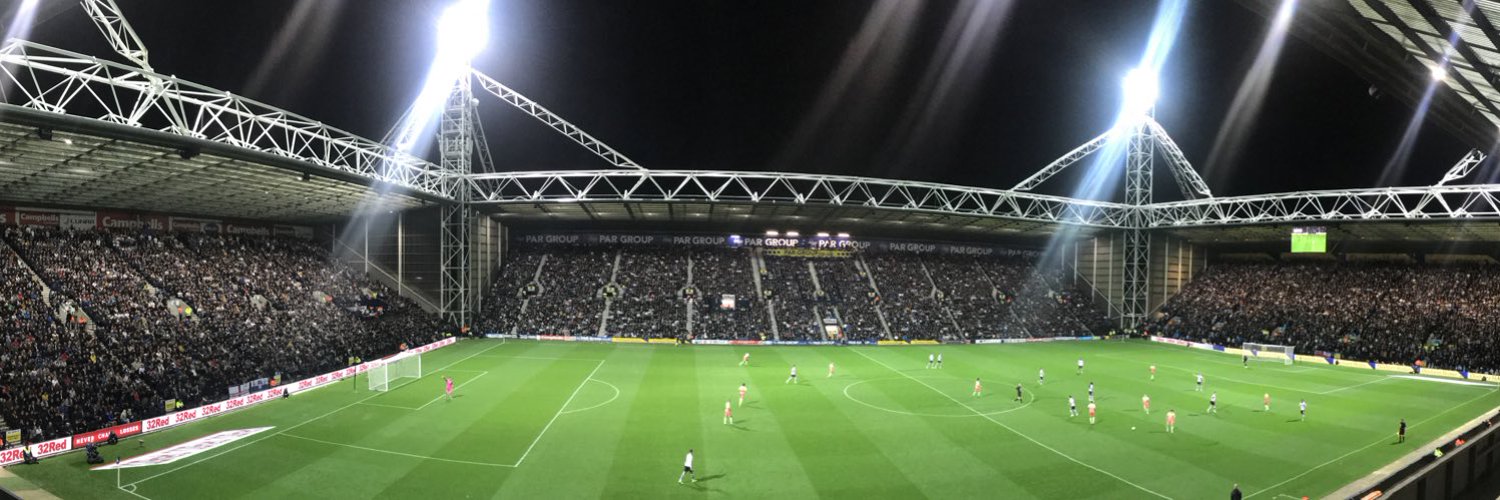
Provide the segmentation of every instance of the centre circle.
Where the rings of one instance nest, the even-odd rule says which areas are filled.
[[[928,385],[918,378],[900,377],[883,378],[857,381],[846,386],[843,391],[845,397],[863,406],[890,413],[912,416],[942,418],[962,418],[985,417],[1007,413],[1025,408],[1034,402],[1034,396],[1029,391],[1026,393],[1027,399],[1024,403],[1016,407],[996,411],[982,412],[976,409],[971,409],[959,401],[953,399],[951,409],[943,411],[913,411],[905,409],[889,407],[884,405],[875,403],[857,396],[860,391],[855,388],[868,384],[875,385],[883,382],[904,381],[910,384],[916,384],[920,387]],[[952,383],[952,379],[943,378],[945,383]],[[932,387],[924,387],[925,391]]]

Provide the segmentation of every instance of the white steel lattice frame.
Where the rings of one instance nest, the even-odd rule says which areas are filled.
[[[1023,192],[932,183],[834,175],[763,172],[663,170],[592,170],[588,171],[540,171],[473,174],[467,178],[473,185],[475,204],[534,203],[560,203],[624,201],[744,203],[783,203],[863,207],[1009,218],[1040,222],[1116,228],[1127,227],[1133,208],[1119,203],[1080,200]]]
[[[1150,233],[1136,224],[1124,231],[1124,266],[1121,326],[1129,328],[1141,323],[1147,315],[1150,268]],[[1153,162],[1156,143],[1150,119],[1145,119],[1131,128],[1126,155],[1126,201],[1132,206],[1141,207],[1152,204],[1153,172]]]
[[[1187,160],[1184,154],[1162,127],[1153,118],[1148,118],[1145,125],[1155,146],[1160,148],[1184,199],[1212,198],[1213,194],[1206,184]]]
[[[143,69],[151,70],[148,51],[114,0],[82,0],[81,3],[85,11],[99,29],[115,52]]]
[[[1111,132],[1106,131],[1054,161],[1016,185],[1011,190],[1018,191],[1029,191],[1068,167],[1100,149],[1108,142]]]
[[[1500,219],[1500,184],[1479,184],[1312,191],[1183,201],[1153,204],[1143,211],[1145,228],[1159,228],[1306,222],[1409,221]]]
[[[0,46],[0,101],[44,112],[160,131],[279,156],[452,200],[464,183],[443,173],[432,163],[305,117],[227,92],[141,69],[12,38]]]
[[[470,192],[459,188],[456,201],[444,205],[441,209],[440,248],[441,271],[440,292],[442,312],[449,320],[461,325],[466,325],[473,303],[469,288],[469,250],[471,223],[469,199]],[[439,126],[439,143],[442,170],[460,177],[472,172],[472,162],[475,151],[475,108],[470,79],[461,77],[447,98]]]
[[[616,167],[644,170],[640,165],[537,103],[484,74],[476,70],[471,70],[472,75],[484,90],[517,109],[534,117]]]
[[[452,174],[431,163],[310,119],[223,91],[93,57],[13,39],[0,46],[0,96],[6,103],[51,113],[157,130],[290,158],[454,200],[465,190],[475,204],[534,203],[592,201],[692,201],[850,205],[1124,229],[1318,221],[1500,219],[1500,185],[1457,185],[1317,191],[1197,199],[1140,206],[1043,195],[1024,191],[1049,176],[1045,175],[1011,190],[847,176],[770,172],[647,170],[522,96],[484,76],[476,77],[485,90],[530,113],[621,169]],[[1043,170],[1053,173],[1099,148],[1103,134]],[[161,81],[161,92],[151,91],[153,77]],[[1176,155],[1169,146],[1164,153],[1170,164]]]

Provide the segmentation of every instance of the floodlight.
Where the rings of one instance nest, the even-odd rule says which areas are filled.
[[[402,152],[413,152],[419,140],[428,130],[434,116],[438,114],[460,78],[467,78],[472,59],[483,51],[489,36],[488,12],[490,0],[457,0],[443,11],[436,26],[438,51],[427,74],[424,84],[412,107],[412,113],[403,123],[393,145]]]
[[[1143,114],[1153,107],[1158,96],[1158,83],[1157,76],[1148,70],[1141,68],[1136,68],[1129,71],[1124,78],[1123,83],[1125,102],[1125,108],[1132,115]]]
[[[850,238],[850,237],[849,233],[843,232],[839,232],[841,233],[837,233],[837,237],[840,238],[845,239]]]
[[[788,231],[785,233],[787,237],[794,238],[799,237],[800,233],[797,231]]]
[[[826,232],[818,232],[817,231],[816,236],[820,238],[826,238],[830,237],[830,234]]]
[[[437,23],[439,57],[450,57],[468,63],[484,49],[489,37],[489,24],[488,20],[489,0],[459,0],[444,10]]]
[[[768,237],[777,237],[779,236],[779,232],[775,230],[768,230],[764,233]]]
[[[1446,80],[1447,76],[1447,71],[1444,65],[1438,64],[1440,65],[1435,65],[1430,68],[1430,75],[1433,81],[1439,82]]]

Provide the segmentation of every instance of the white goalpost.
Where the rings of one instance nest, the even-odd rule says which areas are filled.
[[[1295,360],[1295,354],[1292,346],[1252,343],[1245,343],[1242,347],[1249,355],[1250,359],[1257,361],[1269,361],[1280,362],[1286,365],[1292,365]]]
[[[409,354],[403,353],[391,358],[367,371],[369,389],[373,391],[388,391],[402,379],[407,378],[420,378],[422,375],[421,358],[420,354],[414,353]]]

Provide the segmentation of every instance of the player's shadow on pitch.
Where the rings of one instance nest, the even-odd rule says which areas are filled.
[[[697,480],[698,483],[705,483],[717,479],[724,477],[726,475],[721,473],[722,474],[709,475],[702,477]]]

